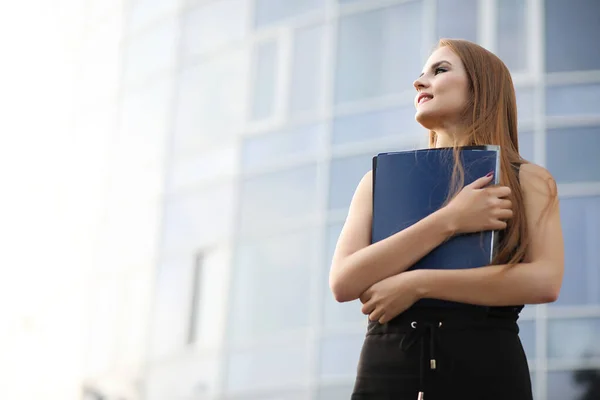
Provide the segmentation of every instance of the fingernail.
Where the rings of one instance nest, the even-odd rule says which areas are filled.
[[[491,177],[494,173],[495,172],[491,171],[485,176],[487,177]]]

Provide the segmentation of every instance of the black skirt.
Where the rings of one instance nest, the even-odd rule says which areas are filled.
[[[411,309],[385,324],[370,321],[360,357],[355,384],[351,400],[416,400],[422,398],[426,400],[533,400],[528,363],[518,334],[517,313],[491,313],[487,308],[474,307],[466,309]]]

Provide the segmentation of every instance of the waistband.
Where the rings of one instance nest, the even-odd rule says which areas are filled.
[[[426,351],[426,344],[428,340],[429,367],[430,371],[435,371],[437,367],[437,360],[435,354],[438,336],[449,330],[469,330],[504,329],[509,330],[518,334],[519,330],[517,322],[518,314],[506,313],[490,313],[488,308],[483,307],[463,308],[456,309],[450,308],[439,308],[413,307],[385,324],[381,324],[377,321],[369,321],[367,335],[379,335],[389,333],[405,333],[398,346],[403,350],[407,350],[415,344],[420,343],[420,354],[419,380],[420,389],[417,400],[423,400],[425,391],[424,376],[427,362]]]

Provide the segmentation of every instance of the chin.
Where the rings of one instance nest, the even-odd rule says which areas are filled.
[[[426,129],[429,130],[435,130],[436,122],[439,119],[432,113],[430,113],[417,111],[415,115],[415,120]]]

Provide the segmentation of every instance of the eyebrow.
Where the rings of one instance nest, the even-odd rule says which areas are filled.
[[[441,65],[445,63],[451,66],[452,65],[449,61],[445,60],[441,60],[433,64],[430,69],[433,70],[440,66]],[[424,75],[423,71],[419,76],[420,77]]]

